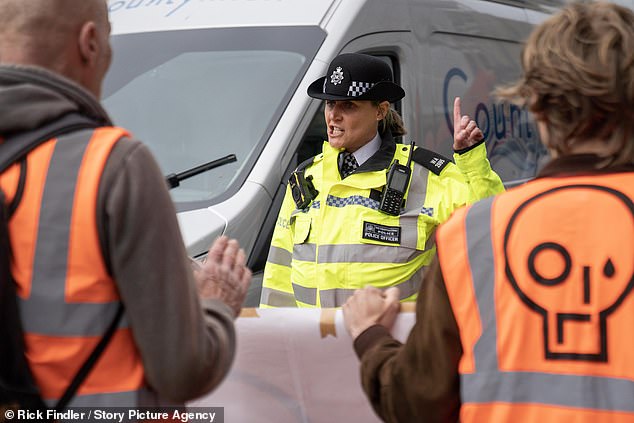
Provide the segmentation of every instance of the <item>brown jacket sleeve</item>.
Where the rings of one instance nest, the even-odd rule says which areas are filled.
[[[457,421],[460,406],[459,393],[458,364],[462,351],[457,324],[453,315],[437,258],[436,257],[429,267],[419,293],[416,306],[416,321],[405,344],[401,343],[393,338],[385,327],[376,325],[363,332],[355,341],[354,347],[361,360],[361,376],[363,388],[377,414],[386,422],[440,422]]]
[[[99,199],[100,235],[109,267],[117,284],[134,338],[142,358],[148,384],[163,398],[179,403],[201,396],[217,386],[229,370],[235,350],[235,339],[232,310],[220,301],[205,300],[201,305],[178,225],[174,206],[168,193],[163,175],[148,149],[138,141],[123,139],[116,144],[109,158],[100,184]]]

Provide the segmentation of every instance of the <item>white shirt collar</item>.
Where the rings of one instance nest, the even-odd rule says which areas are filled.
[[[359,166],[360,166],[376,153],[379,149],[382,142],[381,138],[377,132],[374,138],[363,146],[354,152],[353,154]]]

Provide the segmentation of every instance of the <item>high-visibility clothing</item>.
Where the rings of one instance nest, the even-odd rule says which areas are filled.
[[[439,260],[451,305],[459,330],[463,352],[459,365],[461,397],[461,422],[488,421],[529,422],[634,422],[634,181],[634,172],[539,179],[501,195],[460,210],[439,229],[437,236]]]
[[[379,212],[380,193],[386,185],[386,177],[390,164],[396,160],[401,164],[407,163],[409,146],[397,144],[390,137],[383,140],[379,156],[383,153],[385,160],[368,166],[366,162],[354,173],[342,180],[338,170],[338,156],[341,150],[335,149],[325,141],[322,152],[305,171],[319,193],[307,209],[297,209],[288,187],[277,222],[264,274],[260,307],[296,306],[305,307],[340,307],[356,289],[369,285],[381,288],[396,286],[400,288],[401,299],[415,299],[422,279],[424,266],[430,263],[435,251],[434,242],[435,228],[450,216],[454,209],[503,190],[502,182],[490,167],[483,144],[457,157],[459,167],[440,156],[432,158],[432,163],[441,170],[435,172],[415,162],[411,164],[412,173],[404,210],[398,217]]]
[[[126,132],[121,128],[105,127],[94,130],[84,130],[47,141],[28,155],[25,169],[18,163],[1,175],[0,182],[10,201],[16,193],[20,174],[26,177],[23,194],[9,225],[13,255],[12,272],[17,285],[18,298],[25,337],[26,355],[36,382],[44,399],[51,403],[60,398],[79,369],[101,338],[116,313],[120,300],[116,285],[106,267],[98,234],[97,215],[97,198],[100,179],[107,159],[114,145]],[[81,385],[71,406],[137,406],[141,394],[151,404],[151,393],[144,388],[144,372],[142,363],[125,316],[90,374]]]

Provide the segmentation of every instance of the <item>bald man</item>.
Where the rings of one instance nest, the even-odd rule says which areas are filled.
[[[111,61],[110,32],[106,0],[0,0],[0,141],[8,144],[18,135],[28,133],[74,113],[91,120],[96,128],[75,130],[48,140],[28,154],[25,159],[0,174],[0,183],[9,210],[13,211],[9,226],[12,251],[12,273],[16,286],[28,366],[41,395],[50,407],[57,403],[123,304],[125,312],[100,359],[78,389],[70,406],[129,406],[178,405],[206,393],[218,385],[230,368],[235,348],[233,320],[239,312],[251,275],[237,241],[221,238],[211,247],[207,261],[192,271],[179,231],[174,208],[160,169],[146,147],[122,129],[115,128],[99,102],[102,82]]]

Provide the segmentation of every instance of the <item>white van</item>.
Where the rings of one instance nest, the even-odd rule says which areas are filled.
[[[491,164],[508,186],[532,178],[547,157],[527,111],[496,102],[489,94],[495,85],[518,78],[521,44],[533,27],[562,5],[559,0],[178,0],[109,0],[114,60],[104,87],[104,103],[115,123],[127,128],[150,147],[166,175],[180,174],[209,162],[218,166],[180,181],[171,191],[188,252],[193,257],[204,255],[213,239],[222,233],[237,238],[249,256],[249,265],[256,273],[262,271],[289,172],[299,163],[319,152],[325,135],[321,102],[307,97],[306,88],[313,80],[325,74],[329,62],[341,52],[362,52],[380,56],[391,64],[396,78],[408,94],[396,107],[402,114],[409,134],[403,139],[450,156],[452,143],[452,105],[454,96],[462,96],[463,112],[475,117],[486,138]],[[257,277],[245,305],[257,305],[260,294]]]

